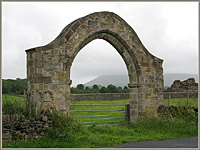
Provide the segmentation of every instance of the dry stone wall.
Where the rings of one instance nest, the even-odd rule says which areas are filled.
[[[36,112],[38,112],[42,109],[47,109],[54,106],[60,111],[69,114],[71,97],[70,96],[70,85],[72,82],[70,79],[70,71],[73,61],[80,50],[88,43],[96,39],[102,39],[111,44],[122,57],[126,65],[129,77],[130,101],[130,111],[131,121],[143,116],[154,115],[157,113],[157,109],[159,105],[163,104],[163,70],[162,66],[163,60],[156,57],[149,53],[149,52],[144,46],[131,26],[124,20],[116,14],[111,12],[96,12],[77,19],[65,27],[57,38],[47,45],[26,50],[27,54],[27,70],[28,88],[29,98],[32,104],[32,107],[36,107]]]
[[[40,117],[29,119],[31,120],[24,119],[26,118],[22,115],[14,114],[16,115],[12,115],[6,114],[8,115],[2,115],[2,140],[5,141],[9,141],[26,140],[35,139],[40,137],[44,135],[48,128],[52,126],[52,122],[51,117],[50,117],[46,115],[40,115]]]
[[[75,101],[90,100],[116,100],[129,99],[129,93],[92,93],[88,94],[71,94],[71,101]]]
[[[173,112],[177,112],[181,110],[193,110],[197,116],[198,114],[198,107],[192,107],[178,106],[179,107],[175,106],[171,105],[172,106],[166,106],[162,105],[158,107],[158,114],[165,114],[170,115],[171,114],[172,116]]]
[[[129,99],[130,94],[128,93],[90,93],[88,94],[71,94],[71,101],[77,101],[90,100],[88,101],[93,100],[118,100]],[[169,98],[169,94],[170,94],[171,98],[187,98],[187,92],[183,93],[175,92],[163,92],[164,98],[167,99]],[[192,91],[194,92],[189,92],[189,98],[197,98],[198,96],[198,92]]]

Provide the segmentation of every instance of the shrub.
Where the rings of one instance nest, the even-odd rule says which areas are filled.
[[[4,114],[21,114],[23,111],[23,107],[19,104],[20,103],[15,100],[16,101],[12,102],[6,100],[3,102],[2,111]]]
[[[62,114],[64,113],[58,112],[54,107],[52,110],[52,127],[48,129],[47,136],[51,138],[66,138],[66,140],[73,140],[74,136],[79,132],[82,132],[82,127],[81,123],[77,120],[67,116],[67,114]]]
[[[173,106],[160,106],[158,110],[158,113],[160,117],[169,118],[173,119],[173,118],[181,120],[185,122],[190,122],[197,123],[198,121],[198,113],[194,111],[194,108],[181,107],[180,105],[179,107]]]
[[[181,119],[184,121],[187,121],[197,123],[198,121],[198,113],[197,113],[192,109],[188,109],[184,107],[178,107],[176,112],[175,110],[172,114],[174,117]]]

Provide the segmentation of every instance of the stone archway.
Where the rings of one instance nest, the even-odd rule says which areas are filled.
[[[103,39],[110,43],[119,53],[122,57],[127,67],[130,82],[128,85],[130,89],[130,110],[131,122],[139,117],[147,116],[151,114],[154,115],[157,113],[157,109],[159,105],[163,104],[163,72],[162,65],[163,61],[149,53],[143,45],[134,31],[121,17],[111,12],[96,12],[76,20],[66,26],[54,41],[44,46],[26,50],[27,56],[27,70],[28,88],[29,98],[33,107],[35,107],[37,112],[43,109],[47,109],[54,106],[59,110],[65,112],[69,112],[70,100],[70,86],[71,82],[70,77],[70,69],[73,61],[79,51],[87,44],[93,40],[98,39]]]

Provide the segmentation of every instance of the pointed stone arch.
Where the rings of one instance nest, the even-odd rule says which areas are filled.
[[[116,49],[123,59],[126,65],[130,82],[128,85],[130,89],[130,111],[131,121],[135,120],[138,117],[146,116],[151,114],[154,115],[157,113],[157,109],[159,105],[163,104],[163,72],[162,65],[163,61],[149,53],[147,49],[142,44],[134,30],[119,16],[111,12],[96,12],[76,20],[65,27],[55,40],[44,46],[26,50],[27,56],[27,70],[28,88],[29,98],[32,104],[32,107],[35,107],[37,111],[55,106],[59,110],[65,112],[69,112],[70,100],[70,86],[71,82],[70,77],[70,69],[73,61],[79,51],[88,43],[96,39],[102,39],[108,42]]]

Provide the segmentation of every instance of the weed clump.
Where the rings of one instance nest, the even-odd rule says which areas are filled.
[[[30,104],[27,100],[25,109],[17,100],[16,102],[16,100],[12,102],[7,100],[5,100],[4,102],[3,100],[2,110],[3,114],[18,114],[23,115],[28,119],[32,118],[36,116],[35,109],[32,108],[31,110]]]
[[[83,129],[81,122],[76,119],[70,117],[66,114],[62,113],[58,111],[54,108],[53,107],[51,115],[52,119],[52,127],[48,129],[47,135],[46,136],[50,138],[65,138],[66,140],[70,140],[70,141],[74,139],[75,135],[78,133],[83,132],[82,127]]]
[[[170,119],[174,120],[175,119],[183,122],[198,123],[198,110],[195,109],[197,108],[191,107],[187,107],[181,106],[175,107],[177,106],[160,106],[158,109],[158,114],[160,118],[165,119]]]

